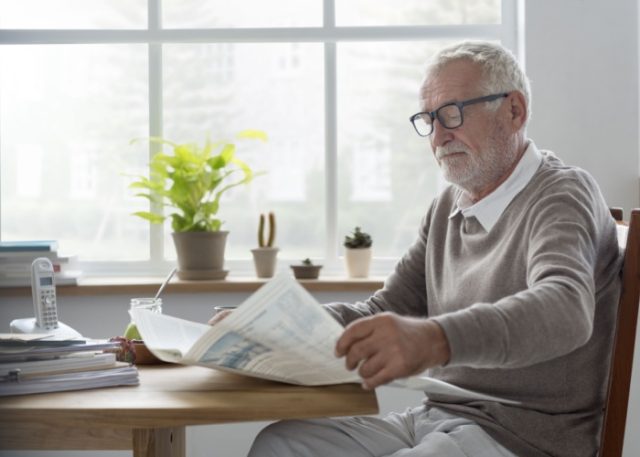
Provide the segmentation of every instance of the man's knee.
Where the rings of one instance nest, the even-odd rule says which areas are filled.
[[[292,420],[281,421],[271,424],[261,431],[256,438],[248,457],[269,456],[285,457],[304,456],[309,457],[331,455],[330,450],[335,450],[334,454],[337,452],[348,451],[348,455],[352,455],[351,450],[361,450],[362,446],[355,441],[343,428],[343,423],[339,420],[326,418],[322,419]]]
[[[291,436],[295,436],[295,431],[297,421],[280,421],[269,425],[260,431],[254,441],[250,451],[247,457],[270,456],[280,456],[285,457],[291,454],[290,444]]]

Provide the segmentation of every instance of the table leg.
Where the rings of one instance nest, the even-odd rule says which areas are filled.
[[[185,435],[186,431],[185,427],[176,427],[172,428],[140,429],[133,429],[133,457],[186,457],[186,442]]]

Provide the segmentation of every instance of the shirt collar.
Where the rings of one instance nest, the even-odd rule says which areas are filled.
[[[529,182],[539,167],[542,160],[542,155],[532,141],[529,141],[526,150],[516,166],[508,178],[498,187],[491,193],[477,202],[472,203],[465,192],[462,192],[457,201],[454,211],[450,214],[449,220],[461,212],[464,217],[469,217],[474,216],[483,227],[488,234],[491,230],[501,215],[509,204],[515,197]]]

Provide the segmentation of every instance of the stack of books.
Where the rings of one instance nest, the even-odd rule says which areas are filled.
[[[32,241],[0,241],[0,287],[14,287],[29,286],[31,279],[31,265],[34,259],[41,257],[46,257],[50,259],[54,268],[56,285],[76,285],[81,274],[78,268],[76,256],[58,255],[58,243],[54,240],[36,240]]]
[[[52,335],[38,334],[0,334],[0,397],[5,396],[50,392],[89,389],[125,385],[139,385],[138,369],[133,365],[116,361],[116,353],[121,349],[120,342],[82,340],[78,339],[50,339]]]

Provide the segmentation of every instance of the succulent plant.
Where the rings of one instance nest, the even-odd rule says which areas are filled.
[[[372,244],[372,240],[371,236],[367,233],[362,231],[360,227],[356,227],[351,236],[347,235],[345,238],[343,245],[347,248],[354,249],[361,249],[370,247]]]

